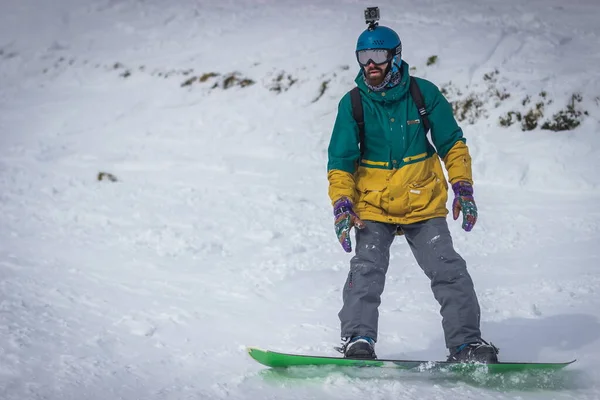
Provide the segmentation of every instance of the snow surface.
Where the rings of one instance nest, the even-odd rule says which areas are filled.
[[[185,0],[64,0],[49,2],[3,0],[0,9],[0,399],[42,399],[600,399],[600,323],[600,72],[600,3],[596,0],[531,0],[379,1],[383,22],[401,33],[405,58],[419,75],[441,86],[450,82],[463,92],[485,89],[484,75],[498,69],[498,83],[512,95],[497,108],[489,101],[487,118],[463,126],[473,156],[476,197],[481,214],[475,230],[467,234],[449,220],[456,247],[467,261],[481,302],[483,335],[500,347],[503,361],[562,361],[579,360],[558,376],[458,379],[450,377],[370,371],[269,371],[246,356],[246,344],[287,352],[334,355],[339,333],[337,316],[350,255],[343,252],[334,235],[326,179],[326,150],[339,99],[352,85],[357,69],[353,52],[356,38],[364,28],[362,9],[376,4],[353,1],[228,0],[217,2]],[[442,359],[446,356],[437,305],[403,238],[392,246],[391,265],[381,308],[379,357]],[[497,117],[520,107],[525,95],[535,96],[548,92],[550,114],[564,107],[573,92],[580,92],[589,115],[573,132],[500,128]],[[189,77],[236,72],[256,82],[253,86],[210,89],[222,76],[181,87]],[[119,181],[96,180],[100,172],[112,173]],[[283,71],[282,92],[271,90]],[[437,64],[425,66],[430,55],[438,55]]]

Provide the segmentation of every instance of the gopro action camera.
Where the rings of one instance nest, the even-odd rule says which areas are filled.
[[[379,7],[369,7],[364,10],[365,22],[369,25],[369,29],[372,29],[376,27],[380,18],[380,14]]]

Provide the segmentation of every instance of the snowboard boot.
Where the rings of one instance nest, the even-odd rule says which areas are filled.
[[[484,364],[498,363],[497,355],[499,351],[492,343],[488,343],[482,340],[479,342],[471,343],[467,343],[457,347],[454,349],[454,353],[449,355],[447,360],[448,362],[469,363],[486,363]]]
[[[374,349],[375,342],[372,338],[364,336],[357,336],[350,338],[342,338],[342,346],[337,350],[344,354],[344,358],[359,359],[377,359]]]

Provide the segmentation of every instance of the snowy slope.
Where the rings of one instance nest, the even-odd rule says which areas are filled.
[[[475,190],[481,216],[473,233],[463,233],[457,221],[450,224],[456,247],[467,261],[481,301],[483,335],[500,347],[503,360],[546,361],[579,360],[565,374],[547,379],[455,381],[443,377],[355,372],[294,376],[267,371],[244,354],[246,344],[286,351],[332,355],[339,336],[337,314],[350,256],[342,251],[334,236],[326,179],[326,150],[339,99],[352,86],[357,70],[353,52],[356,38],[364,28],[361,11],[369,4],[353,1],[253,1],[65,0],[45,4],[26,0],[0,3],[0,399],[260,399],[390,398],[401,399],[600,399],[600,374],[593,369],[600,361],[600,210],[600,73],[599,28],[600,6],[596,0],[583,0],[567,5],[558,1],[380,1],[383,22],[398,31],[404,43],[404,56],[416,75],[469,92],[486,91],[485,75],[498,69],[497,84],[512,94],[497,107],[487,102],[487,117],[463,126],[474,161]],[[437,305],[405,242],[400,237],[392,247],[392,260],[382,304],[378,353],[381,357],[444,358],[445,351]],[[544,90],[553,101],[547,108],[549,116],[565,106],[574,91],[583,95],[582,107],[590,114],[576,130],[564,132],[499,127],[497,118]],[[223,76],[234,72],[256,84],[222,89]],[[119,181],[97,180],[99,172],[112,173]],[[429,56],[438,55],[437,64],[425,66]],[[192,77],[207,79],[181,86]]]

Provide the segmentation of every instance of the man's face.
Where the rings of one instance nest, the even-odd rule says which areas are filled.
[[[368,83],[372,86],[376,86],[382,83],[385,77],[384,71],[388,68],[389,63],[379,64],[378,65],[371,62],[362,68],[364,68],[364,74]]]

